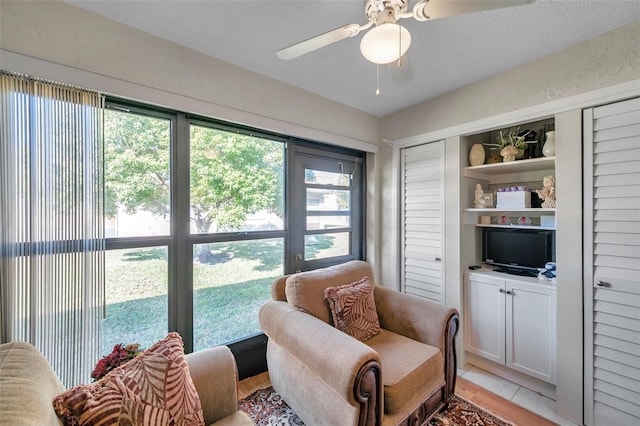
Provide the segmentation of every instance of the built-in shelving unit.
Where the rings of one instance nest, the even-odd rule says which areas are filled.
[[[471,363],[526,386],[549,397],[555,397],[556,367],[556,291],[554,283],[533,277],[522,277],[495,272],[487,268],[465,272],[464,297],[464,342],[466,359]],[[523,208],[474,208],[476,186],[480,184],[485,194],[493,194],[493,200],[497,203],[499,189],[523,186],[536,190],[542,188],[544,177],[556,174],[556,156],[551,156],[462,167],[462,180],[461,184],[463,227],[460,232],[465,244],[461,251],[461,258],[470,265],[482,265],[483,231],[497,228],[520,230],[556,231],[555,222],[556,209],[535,207]],[[496,129],[460,138],[464,148],[460,153],[468,155],[473,145],[489,143],[495,139]],[[556,124],[554,116],[537,122],[521,124],[520,128],[542,130]],[[484,157],[495,161],[496,150]],[[539,206],[537,198],[532,195],[532,205]],[[513,345],[514,335],[519,345]]]
[[[465,354],[474,364],[526,384],[530,388],[549,396],[555,394],[556,353],[555,348],[556,319],[555,284],[536,278],[508,275],[483,268],[478,271],[465,271],[464,301],[465,323]],[[463,167],[462,189],[467,198],[462,201],[463,224],[468,225],[461,231],[464,241],[463,256],[472,264],[478,265],[482,263],[481,248],[485,228],[519,229],[556,231],[554,217],[557,209],[536,207],[522,208],[474,208],[475,187],[480,184],[485,194],[493,194],[496,202],[499,189],[525,185],[533,190],[540,189],[545,176],[556,176],[556,156],[551,156]],[[467,136],[462,140],[468,153],[472,146],[495,139],[495,130]],[[554,123],[555,118],[520,125],[525,128],[540,129]],[[525,346],[512,346],[515,337],[520,341],[528,342]],[[485,327],[492,321],[496,321],[495,326]],[[502,215],[508,218],[505,224]],[[514,318],[514,324],[508,324]]]
[[[542,182],[545,175],[555,175],[555,156],[479,165],[475,166],[468,166],[464,168],[464,177],[484,181],[490,185],[498,186],[524,182]],[[543,215],[555,215],[555,208],[528,208],[516,209],[494,208],[465,208],[464,213],[464,223],[479,226],[502,226],[529,229],[556,229],[552,227],[544,227],[533,225],[523,225],[513,224],[509,225],[489,224],[481,224],[479,220],[480,216],[489,216],[493,218],[504,215],[509,217],[522,216],[537,218]]]

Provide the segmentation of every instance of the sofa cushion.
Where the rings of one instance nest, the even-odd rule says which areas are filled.
[[[189,373],[183,350],[182,338],[176,333],[170,333],[166,338],[153,345],[134,359],[108,373],[105,377],[90,385],[79,385],[57,396],[54,400],[54,408],[68,425],[142,425],[171,424],[187,426],[204,424],[203,414],[199,398]]]
[[[366,341],[380,332],[380,325],[376,309],[374,297],[374,288],[368,277],[364,277],[360,280],[346,285],[335,287],[330,287],[325,290],[324,297],[328,301],[334,326],[340,330],[361,341]]]
[[[403,410],[408,402],[414,400],[417,395],[421,395],[420,400],[424,400],[431,393],[444,384],[444,363],[442,353],[438,348],[430,346],[384,329],[380,333],[363,343],[368,345],[380,355],[383,373],[382,377],[384,388],[384,411],[389,415]]]
[[[339,286],[351,283],[359,280],[366,276],[373,282],[373,273],[368,263],[361,261],[351,261],[346,263],[316,270],[299,273],[290,276],[286,281],[285,293],[289,304],[297,309],[312,315],[326,323],[330,323],[330,316],[329,305],[324,299],[324,292],[326,288]]]
[[[62,424],[51,407],[51,401],[56,395],[66,390],[46,359],[34,346],[24,342],[10,342],[0,345],[0,425],[41,425],[45,426]]]

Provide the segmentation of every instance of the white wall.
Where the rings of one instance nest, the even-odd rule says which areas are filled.
[[[2,1],[0,6],[0,65],[5,69],[45,78],[56,76],[59,81],[83,86],[115,95],[174,108],[190,107],[187,112],[196,113],[297,136],[372,151],[376,151],[378,138],[378,119],[374,116],[232,65],[108,19],[60,1]],[[44,61],[29,61],[24,58],[36,58]],[[22,55],[17,57],[9,52]]]
[[[393,141],[395,148],[380,147],[378,158],[378,169],[384,171],[385,176],[395,176],[399,167],[396,152],[400,147],[446,139],[448,143],[461,136],[555,115],[557,129],[565,133],[573,131],[567,144],[558,151],[568,163],[557,162],[559,193],[563,192],[559,180],[569,181],[568,176],[581,168],[580,155],[572,156],[567,150],[580,148],[580,127],[574,118],[581,108],[591,106],[595,102],[606,102],[638,95],[640,91],[640,22],[635,22],[570,48],[457,90],[384,118],[380,122],[380,134],[382,138]],[[558,322],[563,321],[558,328],[558,359],[557,412],[578,424],[582,422],[582,334],[581,275],[573,273],[581,262],[581,257],[565,254],[562,261],[567,264],[567,275],[573,274],[571,284],[558,291]],[[466,246],[464,233],[445,234],[447,253],[454,254],[454,258],[445,259],[447,304],[460,309],[461,268],[467,263],[461,263],[463,250],[455,244]],[[381,206],[378,235],[398,235],[399,224],[397,219],[398,183],[392,179],[381,179],[382,188],[378,188]],[[462,166],[452,159],[447,159],[447,176],[451,176],[446,184],[448,198],[446,216],[449,221],[459,221],[461,185],[459,178]],[[379,281],[387,282],[393,280],[398,266],[398,251],[387,250],[381,252]],[[574,213],[559,211],[558,225],[573,230],[581,222],[581,211],[577,209]],[[572,244],[568,238],[560,240],[564,250],[581,253],[581,245],[579,239]],[[572,183],[566,186],[575,195],[563,205],[581,205],[574,200],[581,197],[579,187]],[[447,154],[456,152],[449,147]]]
[[[391,141],[423,134],[488,117],[492,117],[509,111],[513,111],[640,78],[640,20],[567,49],[443,95],[434,99],[383,118],[380,124],[380,136]]]

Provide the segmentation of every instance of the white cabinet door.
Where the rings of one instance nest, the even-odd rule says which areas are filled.
[[[584,110],[584,271],[585,311],[585,425],[621,426],[640,424],[640,98]]]
[[[556,374],[556,353],[555,349],[556,325],[556,292],[554,288],[546,288],[516,281],[507,280],[506,285],[506,366],[550,383],[555,384]]]
[[[505,364],[505,282],[494,278],[486,278],[479,275],[470,274],[466,276],[464,293],[465,309],[464,321],[465,325],[465,349],[471,352],[499,363]]]
[[[401,150],[402,186],[402,284],[403,292],[445,304],[444,284],[444,270],[441,260],[443,256],[444,200],[444,141],[421,145]]]

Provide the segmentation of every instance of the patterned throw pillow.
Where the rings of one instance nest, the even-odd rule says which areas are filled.
[[[95,426],[118,425],[122,426],[171,425],[181,426],[204,425],[204,419],[199,397],[190,376],[184,354],[182,339],[178,333],[172,332],[165,338],[144,351],[136,358],[110,372],[100,380],[90,385],[79,385],[57,396],[53,402],[56,413],[62,418],[65,425],[82,426]]]
[[[328,302],[330,307],[334,326],[340,330],[361,341],[365,341],[378,334],[381,330],[374,299],[374,287],[367,276],[358,281],[350,284],[337,287],[330,287],[325,290],[324,297]]]

